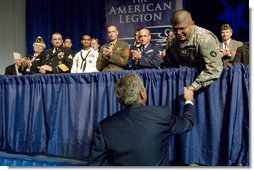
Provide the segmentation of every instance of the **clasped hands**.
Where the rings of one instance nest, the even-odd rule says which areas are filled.
[[[22,66],[26,67],[30,67],[31,63],[31,61],[25,57],[24,58],[23,57],[21,61],[22,65]]]
[[[140,49],[139,48],[136,50],[131,50],[131,55],[133,60],[134,59],[136,61],[140,60],[142,56],[141,53]]]
[[[41,73],[45,74],[47,71],[51,72],[52,71],[52,67],[48,65],[43,65],[39,67],[38,68],[40,73]]]
[[[231,54],[229,48],[227,47],[228,48],[220,49],[220,53],[221,52],[223,56],[231,56]]]
[[[103,49],[103,54],[102,52],[103,56],[105,56],[106,59],[109,59],[111,56],[113,52],[113,50],[112,46],[108,46],[110,47],[107,47]]]

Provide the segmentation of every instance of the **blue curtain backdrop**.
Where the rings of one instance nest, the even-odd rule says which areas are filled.
[[[63,34],[63,37],[70,37],[73,41],[73,50],[79,51],[82,47],[80,43],[82,34],[87,33],[100,39],[102,45],[105,42],[107,38],[105,30],[106,29],[105,22],[106,24],[105,11],[105,4],[103,0],[74,0],[76,1],[68,0],[27,0],[26,5],[26,39],[27,54],[33,51],[32,45],[38,35],[43,37],[46,43],[47,47],[52,47],[50,42],[52,33],[59,32]],[[222,24],[226,22],[230,24],[234,30],[233,34],[233,38],[242,41],[249,41],[249,1],[245,0],[208,0],[204,2],[203,0],[183,0],[184,8],[190,11],[196,24],[212,31],[220,38],[220,28]],[[169,16],[163,16],[163,17],[170,25],[170,20]]]
[[[190,84],[194,79],[197,73],[196,69],[190,68],[183,68],[181,69],[168,69],[108,72],[103,72],[83,74],[62,74],[18,76],[0,76],[0,150],[9,152],[31,154],[36,154],[41,153],[82,160],[86,160],[89,154],[89,148],[93,131],[99,121],[122,108],[116,100],[114,93],[114,83],[122,76],[128,73],[135,72],[140,75],[143,80],[148,93],[148,98],[147,105],[168,105],[176,115],[183,110],[184,101],[182,96],[183,92],[183,87]],[[196,115],[194,128],[190,132],[170,138],[170,159],[176,161],[183,163],[199,163],[207,165],[231,165],[239,162],[249,166],[249,66],[239,64],[232,67],[224,68],[222,75],[213,84],[206,88],[202,89],[196,93],[194,102],[196,110]]]
[[[47,48],[51,47],[51,37],[52,33],[56,32],[60,32],[64,38],[68,37],[72,39],[73,43],[73,48],[77,51],[81,50],[82,46],[80,42],[83,34],[86,33],[92,35],[92,37],[98,38],[99,40],[103,40],[103,30],[105,30],[105,15],[104,0],[27,0],[26,5],[26,41],[27,53],[33,52],[33,48],[32,46],[37,36],[42,36],[45,41]]]

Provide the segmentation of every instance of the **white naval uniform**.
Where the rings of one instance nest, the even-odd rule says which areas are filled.
[[[96,67],[96,63],[98,56],[98,52],[91,48],[87,49],[89,50],[85,50],[83,49],[77,53],[73,59],[73,63],[71,71],[71,73],[77,73],[92,72],[96,72],[98,71]]]

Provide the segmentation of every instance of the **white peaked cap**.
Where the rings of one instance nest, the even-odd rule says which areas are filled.
[[[14,60],[19,59],[23,58],[22,57],[20,53],[14,52],[13,53]]]

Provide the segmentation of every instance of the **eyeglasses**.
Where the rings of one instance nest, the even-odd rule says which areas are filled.
[[[177,28],[173,26],[172,30],[173,30],[174,33],[178,33],[178,31],[182,32],[186,31],[186,29],[191,25],[189,24],[185,27],[179,27]]]

